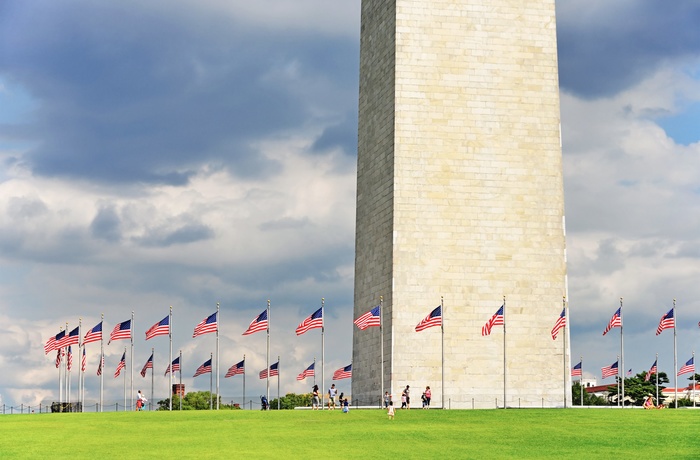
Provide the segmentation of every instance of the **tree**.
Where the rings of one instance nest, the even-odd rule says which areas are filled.
[[[296,407],[310,407],[312,402],[310,393],[302,394],[288,393],[287,395],[280,397],[280,409],[284,410],[288,410],[293,409]],[[270,403],[270,409],[277,410],[277,399],[273,399]]]
[[[641,406],[646,396],[649,394],[656,396],[656,384],[658,378],[659,388],[659,394],[666,387],[662,385],[669,382],[667,374],[663,372],[651,375],[649,382],[645,380],[647,372],[644,371],[633,377],[627,378],[624,381],[626,398],[630,398],[633,405]]]
[[[202,391],[200,392],[190,392],[186,394],[184,398],[182,398],[182,410],[210,410],[210,403],[211,393],[208,391]],[[173,395],[173,401],[172,406],[173,410],[180,410],[180,399],[178,395]],[[159,410],[169,410],[169,399],[158,401]],[[213,399],[213,408],[216,408],[216,399]],[[219,398],[220,405],[221,407],[221,401]]]
[[[608,405],[609,403],[606,398],[597,396],[593,394],[587,393],[583,388],[583,405],[588,406],[599,406]],[[575,382],[572,386],[572,393],[573,405],[581,405],[581,394],[582,388],[580,382]]]

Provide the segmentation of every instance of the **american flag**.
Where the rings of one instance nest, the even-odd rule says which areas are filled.
[[[55,367],[58,368],[60,367],[62,356],[62,349],[57,349],[57,354],[55,362]]]
[[[364,330],[369,327],[381,326],[380,306],[376,306],[369,311],[357,318],[354,323],[360,330]]]
[[[98,365],[97,374],[99,377],[102,373],[102,369],[104,368],[104,355],[101,355],[101,357],[100,361]]]
[[[154,337],[162,335],[169,335],[170,331],[169,320],[169,316],[166,316],[164,319],[154,325],[146,331],[146,341]]]
[[[609,322],[603,333],[603,337],[605,335],[613,328],[622,326],[621,319],[621,307],[617,309],[617,310],[612,317]]]
[[[681,367],[677,374],[677,376],[679,376],[686,373],[693,373],[695,372],[694,363],[694,357],[693,357],[685,363],[685,365]]]
[[[600,370],[602,370],[602,378],[604,379],[609,377],[618,375],[618,363],[617,361],[611,365],[607,367],[604,367]]]
[[[216,312],[203,319],[194,329],[193,338],[207,333],[218,332],[217,312]]]
[[[196,377],[205,373],[211,373],[212,371],[212,360],[210,357],[210,359],[206,361],[201,365],[198,367],[193,377]]]
[[[267,310],[265,310],[255,318],[250,324],[246,331],[241,335],[248,335],[252,334],[256,332],[263,331],[267,330],[268,326],[268,317]]]
[[[131,339],[131,319],[123,322],[116,325],[112,331],[109,338],[108,345],[112,342],[111,341],[123,339]]]
[[[493,326],[504,325],[504,309],[505,305],[502,305],[499,309],[487,322],[482,328],[482,336],[486,336],[490,335]]]
[[[46,343],[44,347],[45,353],[46,354],[47,354],[51,351],[55,350],[55,336],[51,336]]]
[[[565,328],[566,324],[566,309],[564,308],[561,313],[556,322],[551,332],[552,339],[555,340],[558,334],[561,329]]]
[[[628,377],[632,375],[632,369],[630,368],[627,372],[626,376],[628,376]]]
[[[82,358],[81,365],[81,371],[84,372],[86,371],[86,351],[84,347],[83,348]]]
[[[662,316],[662,317],[656,331],[656,335],[658,335],[665,329],[671,328],[675,328],[674,309],[673,307],[672,309]]]
[[[580,362],[574,366],[571,371],[571,376],[582,376],[582,362]]]
[[[67,357],[67,370],[70,371],[72,370],[72,363],[73,359],[72,356],[72,349],[70,345],[68,346]]]
[[[302,321],[296,329],[296,335],[301,335],[310,330],[316,328],[323,328],[323,318],[322,316],[323,310],[324,309],[320,308],[308,317]]]
[[[125,351],[116,369],[114,374],[114,378],[117,378],[120,374],[121,370],[125,368],[125,356],[126,352]]]
[[[436,326],[442,326],[442,317],[441,306],[438,306],[429,313],[425,318],[421,320],[415,328],[415,332],[419,332],[431,327]]]
[[[238,363],[230,367],[225,375],[225,378],[232,377],[232,376],[245,373],[245,360],[243,360]]]
[[[352,364],[349,365],[341,368],[335,371],[333,375],[332,380],[339,380],[349,378],[353,377],[352,376]]]
[[[88,331],[83,340],[83,345],[94,342],[102,340],[102,321]]]
[[[153,352],[151,355],[140,372],[141,376],[145,378],[147,370],[148,369],[153,369],[153,359],[154,357]]]
[[[655,360],[655,361],[648,372],[647,373],[645,377],[645,381],[650,381],[651,377],[652,374],[656,374],[658,372],[657,365],[657,361],[659,360]]]
[[[297,376],[297,380],[299,381],[303,380],[307,377],[311,377],[315,376],[315,363],[313,363],[301,373]]]
[[[67,347],[71,345],[75,345],[79,344],[80,337],[79,336],[79,328],[78,326],[67,335],[63,334],[65,335],[59,340],[57,340],[56,346],[60,348],[63,347]]]
[[[279,376],[279,360],[278,362],[271,365],[270,364],[270,368],[269,377]],[[268,378],[268,373],[267,368],[259,373],[259,377],[260,379],[264,379]]]
[[[48,340],[44,347],[45,351],[45,354],[48,354],[48,352],[56,350],[59,348],[57,345],[60,340],[65,336],[65,331],[62,331],[57,334]]]
[[[172,369],[172,373],[180,371],[180,357],[178,357],[173,360],[171,366],[170,364],[166,370],[164,375],[167,375]]]

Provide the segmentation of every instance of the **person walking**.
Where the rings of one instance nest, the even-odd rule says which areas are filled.
[[[142,390],[138,390],[137,393],[136,410],[140,412],[147,401],[147,400],[141,391]]]
[[[425,403],[424,407],[425,409],[429,409],[431,400],[431,390],[429,386],[426,386],[426,389],[424,394],[425,396]]]
[[[394,410],[393,401],[390,401],[389,404],[387,411],[388,416],[389,420],[394,420],[395,411]]]
[[[407,410],[410,409],[410,389],[409,385],[406,385],[406,387],[404,391],[406,398],[406,408]]]
[[[312,391],[312,410],[318,410],[319,408],[320,403],[319,394],[319,389],[318,385],[314,385]]]
[[[335,398],[337,394],[337,390],[335,386],[335,384],[332,384],[328,391],[328,395],[329,399],[328,404],[328,409],[330,410],[334,410],[336,405]]]
[[[389,404],[390,400],[390,396],[387,390],[384,395],[384,405],[385,409],[388,409]]]

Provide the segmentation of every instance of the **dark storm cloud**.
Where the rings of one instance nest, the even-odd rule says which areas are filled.
[[[358,46],[350,39],[324,39],[250,27],[229,18],[206,16],[193,10],[182,16],[170,10],[155,11],[139,5],[109,7],[79,2],[57,5],[47,1],[42,7],[16,2],[0,14],[0,40],[3,44],[0,77],[28,92],[37,102],[26,138],[39,145],[24,157],[34,172],[41,175],[86,178],[93,181],[185,184],[197,168],[205,163],[227,166],[235,175],[261,177],[277,170],[278,165],[256,155],[251,145],[263,138],[305,127],[312,106],[336,115],[351,111],[355,103],[354,93],[337,89],[357,79],[357,59],[346,59]],[[286,64],[297,63],[298,73],[290,76],[283,74]]]
[[[574,0],[558,0],[557,5],[557,25],[561,88],[585,98],[595,98],[613,95],[639,82],[667,60],[698,53],[700,48],[700,3],[696,0],[679,0],[671,2],[660,0],[593,2]]]

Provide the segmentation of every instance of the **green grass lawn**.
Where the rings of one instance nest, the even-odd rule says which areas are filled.
[[[394,421],[389,421],[383,410],[352,410],[348,415],[338,411],[209,411],[7,415],[0,417],[0,458],[46,458],[57,455],[63,458],[232,458],[242,456],[285,459],[346,458],[396,458],[407,459],[438,458],[574,458],[585,459],[608,458],[700,458],[700,410],[671,410],[647,411],[636,409],[514,409],[510,410],[466,410],[462,411],[422,410],[398,411]]]

